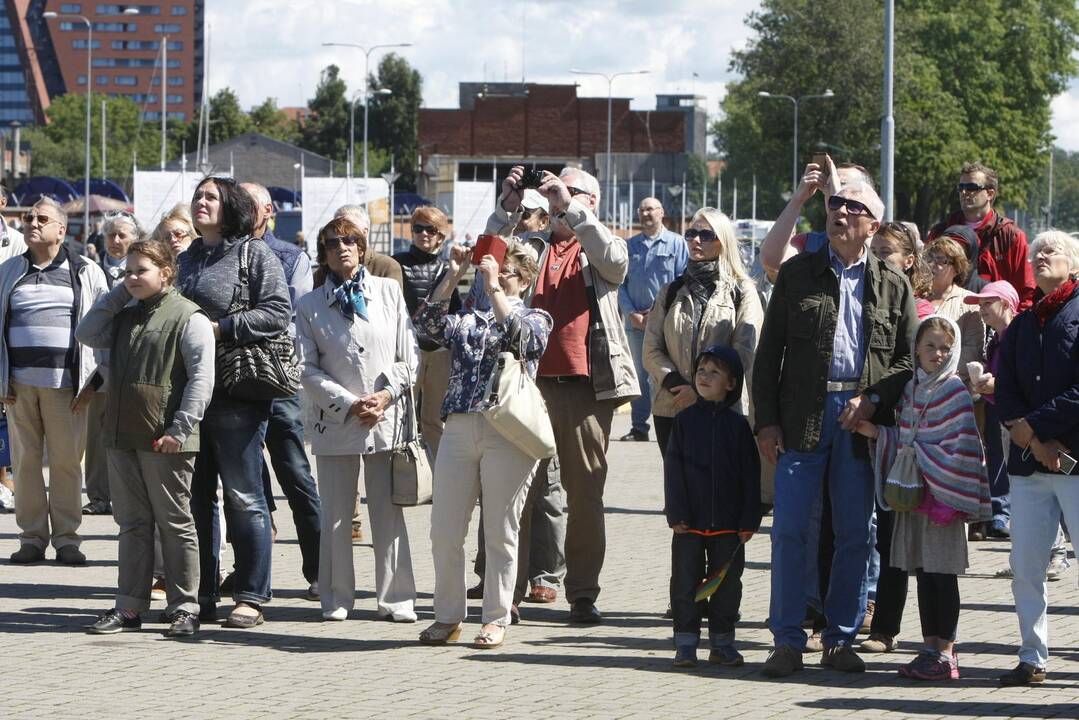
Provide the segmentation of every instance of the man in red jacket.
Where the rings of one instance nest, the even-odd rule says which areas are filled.
[[[996,172],[982,164],[966,163],[962,168],[957,189],[959,193],[961,209],[930,229],[928,242],[941,235],[949,226],[965,224],[974,230],[979,240],[977,269],[981,277],[989,281],[1007,280],[1018,291],[1021,312],[1032,304],[1035,287],[1032,270],[1028,257],[1028,246],[1026,234],[1011,220],[993,210],[992,205],[997,193],[998,179]]]

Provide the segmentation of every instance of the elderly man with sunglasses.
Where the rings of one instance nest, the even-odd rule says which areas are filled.
[[[976,258],[977,272],[987,282],[1007,280],[1018,292],[1020,313],[1031,306],[1035,291],[1034,273],[1028,257],[1029,250],[1027,236],[1012,220],[994,210],[993,204],[998,192],[998,176],[990,167],[976,163],[967,163],[962,168],[956,188],[959,195],[960,209],[929,229],[927,243],[946,233],[948,229],[957,225],[970,227],[977,236],[978,247],[970,254]]]
[[[600,194],[598,181],[585,171],[567,166],[558,176],[544,171],[537,191],[549,201],[552,234],[539,260],[539,273],[530,306],[547,310],[553,318],[553,330],[538,369],[537,383],[545,400],[554,431],[562,482],[567,496],[568,514],[565,541],[566,574],[564,581],[565,595],[571,606],[569,621],[584,624],[599,624],[603,619],[596,607],[606,543],[603,496],[608,466],[606,456],[615,407],[638,396],[639,386],[618,303],[618,291],[627,274],[629,262],[626,242],[606,228],[594,214]],[[512,235],[520,220],[524,166],[514,166],[503,183],[495,213],[488,219],[487,232]]]
[[[851,646],[864,618],[867,598],[867,568],[871,549],[870,528],[874,504],[873,477],[867,444],[852,431],[860,420],[893,425],[893,410],[911,373],[910,342],[917,320],[912,289],[902,273],[869,253],[865,243],[878,229],[884,206],[871,186],[854,182],[829,198],[827,218],[828,245],[813,253],[801,254],[781,266],[767,311],[755,361],[752,390],[760,452],[777,465],[772,550],[770,625],[776,647],[762,669],[766,676],[783,677],[802,669],[802,654],[807,638],[801,627],[806,605],[804,571],[810,514],[806,511],[819,495],[827,471],[835,538],[831,577],[824,604],[828,625],[823,634],[824,653],[820,664],[847,672],[861,672],[866,668]]]
[[[0,264],[0,397],[8,409],[15,471],[16,521],[20,529],[20,549],[11,555],[11,563],[41,562],[51,541],[59,563],[82,566],[87,561],[80,549],[82,462],[87,430],[86,408],[103,379],[97,370],[100,357],[74,340],[74,327],[107,290],[105,274],[98,266],[64,247],[68,217],[54,200],[42,197],[23,218],[27,251]],[[42,466],[46,441],[49,455],[49,482],[47,494]]]

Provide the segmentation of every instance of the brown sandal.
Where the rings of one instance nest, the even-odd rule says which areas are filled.
[[[462,623],[444,623],[436,622],[420,633],[419,640],[422,644],[436,646],[445,645],[458,639],[462,630]]]
[[[506,632],[505,626],[494,624],[484,625],[484,628],[492,628],[483,630],[476,636],[473,642],[473,647],[477,649],[493,649],[502,645],[504,641]]]

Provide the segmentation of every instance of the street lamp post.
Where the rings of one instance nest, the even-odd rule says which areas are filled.
[[[354,115],[356,95],[363,93],[366,95],[366,88],[354,91],[350,100],[350,121],[348,161],[349,165],[349,177],[351,177],[354,160],[354,128],[355,122]],[[367,104],[365,100],[364,107],[364,177],[367,177],[366,153],[367,147],[368,124],[367,119]],[[383,96],[392,95],[392,90],[387,88],[380,88],[374,91],[374,94]]]
[[[648,74],[649,70],[626,71],[610,74],[592,71],[586,71],[578,69],[570,69],[571,74],[588,75],[601,77],[607,80],[608,84],[607,127],[606,160],[605,180],[608,186],[607,191],[607,221],[611,219],[613,209],[612,205],[613,189],[611,184],[612,180],[611,165],[612,123],[612,103],[613,81],[621,76]]]
[[[798,126],[799,104],[802,102],[813,99],[823,99],[835,97],[832,90],[828,89],[823,94],[815,95],[809,95],[798,98],[789,95],[775,94],[765,91],[758,92],[759,97],[792,101],[794,108],[793,156],[792,175],[792,193],[796,191],[798,184],[798,168],[799,164],[798,149]]]
[[[90,177],[91,173],[91,138],[92,84],[93,80],[92,69],[92,24],[87,17],[79,14],[59,13],[52,11],[47,11],[42,14],[44,19],[77,18],[86,25],[87,33],[87,71],[85,147],[84,189],[83,235],[84,243],[89,236]],[[124,15],[138,15],[138,9],[129,7],[123,10]]]
[[[401,43],[373,45],[369,48],[359,44],[340,42],[323,42],[323,46],[351,47],[363,51],[365,58],[363,84],[362,90],[364,101],[364,132],[363,155],[363,176],[366,180],[368,176],[367,110],[369,60],[372,52],[379,49],[411,47],[413,43]],[[350,131],[350,164],[353,156],[351,130]]]

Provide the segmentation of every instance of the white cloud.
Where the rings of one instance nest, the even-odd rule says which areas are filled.
[[[1058,96],[1052,101],[1052,130],[1056,138],[1056,145],[1072,152],[1079,151],[1079,82],[1072,84],[1069,91]]]

